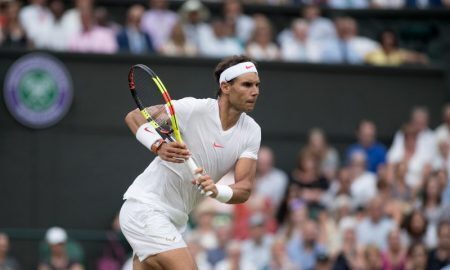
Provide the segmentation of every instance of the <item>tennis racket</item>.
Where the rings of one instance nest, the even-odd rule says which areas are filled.
[[[129,88],[132,96],[143,117],[152,125],[162,138],[171,141],[175,141],[183,143],[183,140],[179,128],[174,108],[172,104],[172,100],[165,86],[155,72],[145,65],[141,64],[138,64],[131,67],[128,74]],[[184,162],[196,179],[202,175],[195,172],[198,167],[192,158],[190,158]],[[212,192],[208,192],[204,195],[209,196],[213,193]]]

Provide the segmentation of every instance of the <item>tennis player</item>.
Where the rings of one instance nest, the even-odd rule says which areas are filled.
[[[185,144],[174,142],[164,142],[136,109],[126,116],[125,121],[140,142],[157,155],[144,172],[137,177],[124,195],[125,200],[120,213],[120,222],[123,233],[134,250],[133,270],[150,269],[198,269],[181,235],[188,221],[188,215],[204,197],[203,193],[212,192],[210,196],[224,203],[234,204],[244,202],[249,198],[256,171],[256,161],[261,139],[261,131],[259,126],[247,113],[253,111],[259,92],[260,79],[254,63],[246,56],[234,56],[224,60],[217,65],[214,74],[219,86],[217,99],[196,99],[190,97],[172,101],[177,117],[179,126],[185,140]],[[192,174],[184,164],[181,164],[191,156],[201,167],[197,170],[204,175],[194,180]],[[214,184],[234,167],[235,185],[227,185]]]

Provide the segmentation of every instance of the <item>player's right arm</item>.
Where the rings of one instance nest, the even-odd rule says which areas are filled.
[[[162,144],[155,154],[156,154],[163,160],[170,162],[178,163],[182,163],[190,157],[190,153],[185,144],[180,143],[176,142],[168,142]],[[138,108],[126,114],[125,121],[131,131],[135,136],[139,128],[147,122],[145,118],[142,115]],[[147,149],[151,149],[151,145],[145,145]],[[147,110],[152,111],[152,106]]]

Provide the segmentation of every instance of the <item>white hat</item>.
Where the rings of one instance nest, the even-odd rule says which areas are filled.
[[[59,227],[52,227],[48,229],[46,233],[46,240],[49,244],[53,245],[54,244],[58,244],[66,242],[67,238],[67,234],[65,230]]]
[[[203,5],[201,1],[197,0],[188,0],[183,4],[179,10],[179,14],[183,21],[187,20],[188,13],[193,12],[199,12],[202,21],[204,21],[208,19],[210,15],[208,8]]]

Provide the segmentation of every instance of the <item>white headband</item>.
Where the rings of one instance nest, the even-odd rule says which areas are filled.
[[[250,62],[243,62],[230,67],[224,70],[220,75],[219,83],[226,82],[227,82],[243,74],[247,73],[254,72],[258,73],[254,63]]]

